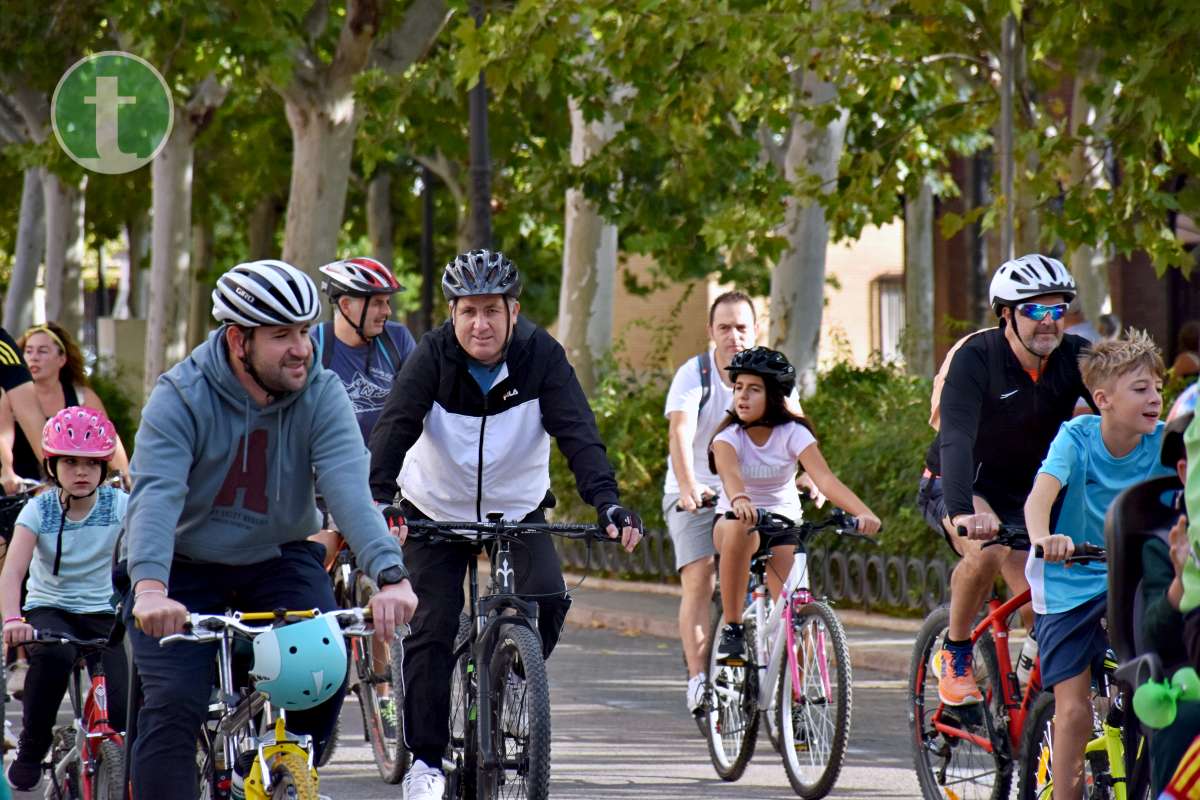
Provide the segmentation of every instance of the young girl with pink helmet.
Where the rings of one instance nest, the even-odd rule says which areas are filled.
[[[102,411],[74,405],[59,412],[46,423],[41,437],[46,469],[55,487],[32,498],[20,512],[0,578],[0,605],[4,614],[3,639],[9,648],[32,639],[35,628],[66,632],[82,639],[108,638],[115,622],[111,573],[112,553],[125,516],[128,494],[110,486],[101,486],[118,444],[115,428]],[[51,744],[52,730],[76,655],[72,646],[29,644],[30,663],[23,696],[23,726],[16,757],[8,772],[9,782],[18,790],[31,790],[40,782],[43,760]],[[107,677],[109,721],[116,730],[124,730],[127,666],[120,643],[107,648],[100,657]],[[22,604],[21,585],[29,572],[28,594]]]

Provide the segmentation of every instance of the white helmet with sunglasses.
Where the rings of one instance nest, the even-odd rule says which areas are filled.
[[[1057,259],[1036,254],[1031,254],[1004,263],[997,270],[990,284],[989,301],[996,315],[1001,316],[1002,307],[1013,306],[1038,296],[1049,294],[1063,294],[1066,303],[1070,303],[1077,294],[1076,282],[1062,262]]]

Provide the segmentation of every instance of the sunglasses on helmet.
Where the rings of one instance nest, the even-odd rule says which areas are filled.
[[[1017,310],[1024,316],[1035,321],[1043,321],[1048,317],[1055,321],[1062,320],[1070,305],[1065,303],[1052,304],[1048,305],[1036,303],[1021,303],[1016,306]]]

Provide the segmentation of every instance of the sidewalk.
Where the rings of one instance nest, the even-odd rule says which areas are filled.
[[[678,586],[588,577],[577,590],[581,575],[565,574],[567,587],[572,590],[573,603],[566,622],[574,626],[607,628],[627,632],[632,635],[646,635],[678,641],[677,613],[680,593]],[[921,624],[921,620],[901,619],[849,609],[836,609],[846,631],[853,667],[881,672],[892,678],[907,679],[914,641]]]

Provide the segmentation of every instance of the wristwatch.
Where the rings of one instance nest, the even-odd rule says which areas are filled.
[[[400,583],[410,578],[410,572],[403,566],[392,566],[382,570],[377,577],[376,584],[380,588]]]

